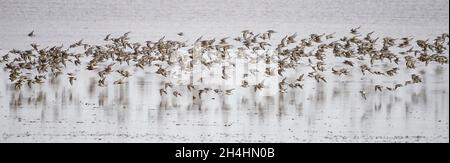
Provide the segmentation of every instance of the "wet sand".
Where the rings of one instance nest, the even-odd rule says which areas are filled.
[[[32,89],[26,88],[20,91],[14,90],[12,85],[4,81],[0,82],[1,89],[0,122],[1,142],[448,142],[449,125],[448,98],[448,65],[434,66],[436,71],[426,72],[423,84],[407,87],[394,92],[370,93],[367,100],[362,99],[358,92],[360,88],[372,89],[374,84],[369,81],[360,82],[357,75],[344,80],[335,78],[326,84],[318,84],[313,81],[305,83],[304,90],[291,90],[284,94],[267,94],[263,91],[254,93],[252,88],[241,88],[229,96],[219,96],[214,93],[207,94],[200,104],[193,103],[185,86],[175,86],[182,90],[183,97],[165,96],[161,97],[158,90],[163,85],[155,79],[162,78],[152,73],[133,77],[124,85],[110,85],[106,87],[98,87],[96,80],[88,76],[79,78],[71,87],[66,79],[55,80],[53,84],[47,83]],[[6,73],[1,73],[3,78]]]

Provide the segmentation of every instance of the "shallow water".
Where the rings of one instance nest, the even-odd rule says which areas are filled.
[[[361,80],[362,76],[336,77],[328,74],[328,84],[318,84],[311,80],[306,83],[304,90],[292,90],[282,95],[266,90],[255,94],[251,89],[240,88],[229,96],[219,96],[209,92],[199,103],[193,103],[185,86],[176,86],[184,96],[178,98],[158,95],[162,79],[154,73],[135,74],[125,85],[110,85],[104,88],[96,86],[95,74],[80,70],[78,80],[71,87],[66,79],[55,79],[52,84],[48,83],[18,91],[13,89],[6,72],[0,70],[0,142],[445,142],[449,143],[449,94],[448,65],[430,65],[424,69],[424,83],[406,87],[394,92],[370,92],[366,101],[357,92],[363,88],[372,90],[375,83],[388,82],[378,78]],[[222,1],[214,0],[204,1],[196,0],[187,2],[179,0],[159,1],[107,1],[103,0],[61,1],[22,1],[0,0],[0,14],[5,16],[0,17],[0,51],[2,55],[12,48],[25,49],[33,42],[48,46],[73,43],[83,38],[87,43],[100,43],[107,33],[118,35],[131,30],[130,36],[134,41],[155,40],[165,35],[170,39],[195,40],[198,36],[211,37],[237,36],[243,28],[261,32],[273,28],[277,33],[272,40],[278,40],[286,34],[298,32],[300,37],[313,33],[337,32],[337,37],[355,26],[363,26],[362,32],[376,31],[376,35],[397,37],[412,36],[419,38],[432,38],[449,30],[449,6],[447,0],[422,1],[418,0],[400,1],[341,0],[297,1]],[[30,38],[25,35],[35,29],[37,37]],[[181,31],[187,34],[181,39],[175,34]],[[405,71],[399,79],[407,78],[410,72]]]

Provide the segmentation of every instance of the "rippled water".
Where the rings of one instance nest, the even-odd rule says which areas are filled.
[[[219,96],[209,92],[200,103],[193,103],[185,86],[177,86],[185,97],[159,96],[162,78],[154,73],[135,74],[126,84],[118,86],[110,84],[107,88],[96,87],[96,74],[80,70],[78,80],[71,87],[66,79],[56,79],[52,82],[19,91],[13,89],[6,72],[0,70],[0,142],[449,142],[449,73],[447,64],[427,66],[422,72],[425,83],[404,88],[394,92],[369,93],[367,100],[362,99],[358,92],[361,88],[372,89],[374,84],[386,79],[361,80],[362,76],[336,77],[328,75],[328,84],[319,84],[308,80],[303,90],[292,90],[283,95],[267,91],[255,93],[250,89],[239,88],[231,96]],[[0,51],[2,55],[12,48],[25,49],[33,42],[43,45],[67,45],[83,38],[87,43],[101,43],[107,33],[120,34],[131,30],[130,36],[134,41],[155,40],[165,35],[170,39],[180,39],[175,34],[182,31],[187,35],[182,39],[193,40],[200,36],[211,37],[236,36],[243,28],[261,32],[271,28],[278,32],[273,39],[278,40],[286,34],[298,32],[300,38],[311,33],[337,32],[338,36],[347,33],[350,28],[361,25],[363,32],[375,31],[379,36],[413,36],[419,38],[431,38],[449,30],[449,6],[447,0],[422,1],[418,0],[398,1],[345,0],[287,1],[266,0],[262,1],[251,1],[196,0],[187,2],[179,0],[143,1],[117,1],[95,0],[67,1],[26,1],[0,0]],[[402,71],[398,81],[408,77],[410,71]],[[37,37],[31,39],[25,35],[35,29]]]

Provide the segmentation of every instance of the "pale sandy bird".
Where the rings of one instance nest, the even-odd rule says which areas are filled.
[[[39,45],[33,43],[29,45],[32,46],[33,49],[37,51],[38,51],[38,47]]]
[[[359,91],[359,92],[365,101],[366,100],[367,100],[366,94],[368,94],[363,90]]]
[[[206,89],[199,90],[198,95],[200,99],[202,98],[202,94],[207,93],[209,93],[207,92],[211,89],[207,88],[204,88]]]
[[[383,86],[379,85],[375,85],[375,91],[380,91],[381,93]]]
[[[31,79],[27,79],[27,84],[30,89],[32,88],[32,86],[35,82],[35,81]]]
[[[125,70],[116,70],[116,72],[120,74],[122,77],[127,78],[131,76],[129,71]]]
[[[223,92],[222,90],[218,89],[214,89],[213,91],[217,94],[219,94]]]
[[[188,90],[191,91],[196,88],[194,86],[191,82],[190,84],[187,85]]]
[[[304,74],[303,74],[299,76],[296,80],[300,82],[303,81],[304,81]]]
[[[234,89],[227,89],[229,90],[225,90],[225,94],[228,95],[232,95],[233,94],[232,91],[236,90]]]
[[[354,35],[358,35],[359,34],[358,30],[362,27],[360,26],[356,28],[352,28],[350,31],[350,33]]]
[[[319,81],[322,81],[326,83],[327,83],[327,81],[323,75],[316,73],[309,73],[308,76],[314,78],[318,84],[319,83],[321,82]]]
[[[395,84],[394,86],[394,90],[396,90],[401,87],[403,87],[403,84]]]
[[[327,40],[330,39],[334,38],[334,34],[336,33],[332,33],[325,36],[325,37]]]
[[[394,68],[393,68],[387,71],[386,72],[387,75],[392,76],[396,75],[398,70],[400,69],[396,67]]]
[[[221,39],[220,40],[219,44],[228,44],[226,40],[230,37],[226,37]]]
[[[164,89],[167,89],[168,87],[173,88],[173,84],[170,82],[166,83],[164,83]]]
[[[34,30],[32,31],[26,36],[31,37],[35,37],[37,35],[34,34]]]
[[[160,96],[164,95],[163,94],[167,95],[167,91],[164,89],[160,89],[159,92],[160,92]]]
[[[292,88],[299,88],[303,89],[303,84],[299,83],[289,83],[288,86]]]
[[[348,60],[345,60],[343,63],[352,67],[354,66],[354,63]]]
[[[405,81],[404,86],[406,86],[412,84],[412,81],[408,80],[409,81]]]
[[[245,88],[249,87],[249,85],[248,81],[244,80],[242,80],[242,82],[241,87]]]
[[[180,92],[176,91],[174,91],[173,94],[176,98],[177,97],[182,96]]]
[[[412,81],[412,83],[418,83],[422,82],[422,80],[420,76],[415,74],[413,74],[411,75]]]
[[[109,41],[110,39],[111,34],[110,34],[106,35],[106,37],[104,39],[104,41]]]
[[[104,87],[106,84],[105,83],[106,77],[103,77],[105,78],[101,78],[98,82],[98,84],[100,87]]]
[[[297,42],[295,40],[295,39],[297,35],[297,33],[294,33],[294,34],[288,37],[287,38],[287,39],[286,43],[289,44]]]
[[[332,73],[339,76],[344,75],[348,75],[349,73],[349,71],[348,70],[344,68],[340,69],[336,69],[332,68]]]
[[[270,39],[272,35],[273,34],[277,32],[273,30],[269,30],[267,31],[268,39]]]
[[[113,84],[118,85],[124,84],[123,78],[122,78],[120,79],[119,79],[113,82]]]
[[[263,87],[264,89],[264,83],[263,85],[264,81],[264,80],[253,87],[255,87],[254,92],[255,90],[255,92],[262,89]]]

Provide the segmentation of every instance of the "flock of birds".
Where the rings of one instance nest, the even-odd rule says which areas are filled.
[[[157,41],[146,41],[145,43],[131,42],[129,36],[129,32],[115,38],[110,33],[103,39],[106,43],[102,45],[92,45],[85,43],[81,40],[72,44],[67,47],[63,46],[44,47],[33,43],[29,50],[11,50],[0,58],[0,63],[9,74],[9,79],[18,91],[26,84],[30,89],[35,84],[40,84],[45,82],[47,78],[55,78],[65,75],[71,85],[77,80],[77,73],[64,71],[69,65],[89,70],[98,74],[98,86],[106,86],[109,75],[116,73],[121,77],[112,84],[123,84],[137,71],[156,67],[155,73],[167,78],[171,73],[171,67],[178,65],[191,72],[195,64],[208,68],[226,62],[235,68],[234,57],[249,59],[249,63],[277,64],[276,68],[266,68],[263,73],[267,76],[280,76],[278,85],[280,93],[286,93],[288,88],[297,89],[303,89],[304,81],[309,78],[319,83],[328,81],[323,73],[327,71],[337,76],[347,76],[354,70],[358,70],[364,75],[375,75],[390,77],[396,76],[401,68],[414,69],[419,65],[427,65],[431,63],[448,64],[447,49],[449,45],[449,34],[445,33],[433,39],[417,40],[411,37],[398,38],[384,37],[374,37],[372,32],[361,34],[360,27],[351,29],[347,36],[335,40],[335,33],[327,34],[312,34],[305,38],[297,38],[297,33],[283,37],[279,43],[275,43],[270,39],[278,32],[271,30],[261,33],[257,33],[247,30],[242,31],[240,36],[233,38],[209,39],[197,38],[195,42],[167,40],[163,37]],[[422,77],[418,74],[410,74],[411,78],[403,82],[392,85],[375,85],[372,91],[394,91],[401,87],[422,82]],[[225,95],[231,95],[235,89],[215,89],[191,83],[186,86],[189,91],[196,90],[196,95],[192,95],[193,99],[202,97],[203,93],[210,91]],[[240,87],[253,88],[256,93],[265,87],[264,80],[252,85],[248,81],[249,76],[260,72],[256,70],[250,70],[251,73],[244,73]],[[170,81],[164,81],[164,85],[159,91],[161,95],[171,94],[176,97],[183,96],[180,91],[173,89],[174,82]],[[297,74],[291,81],[283,74],[290,69],[295,70],[303,63],[312,69],[306,74]],[[326,64],[325,59],[330,57],[338,58],[343,61],[335,65]],[[374,69],[376,63],[383,63],[390,64],[392,68],[386,70]],[[222,66],[222,80],[228,80],[230,67]],[[360,90],[361,97],[366,99],[368,90]],[[35,31],[28,33],[28,37],[36,37]],[[128,68],[117,68],[121,66],[133,67],[133,72]],[[181,49],[185,49],[187,53],[183,54],[178,53]],[[184,33],[179,32],[178,37],[184,37]]]

